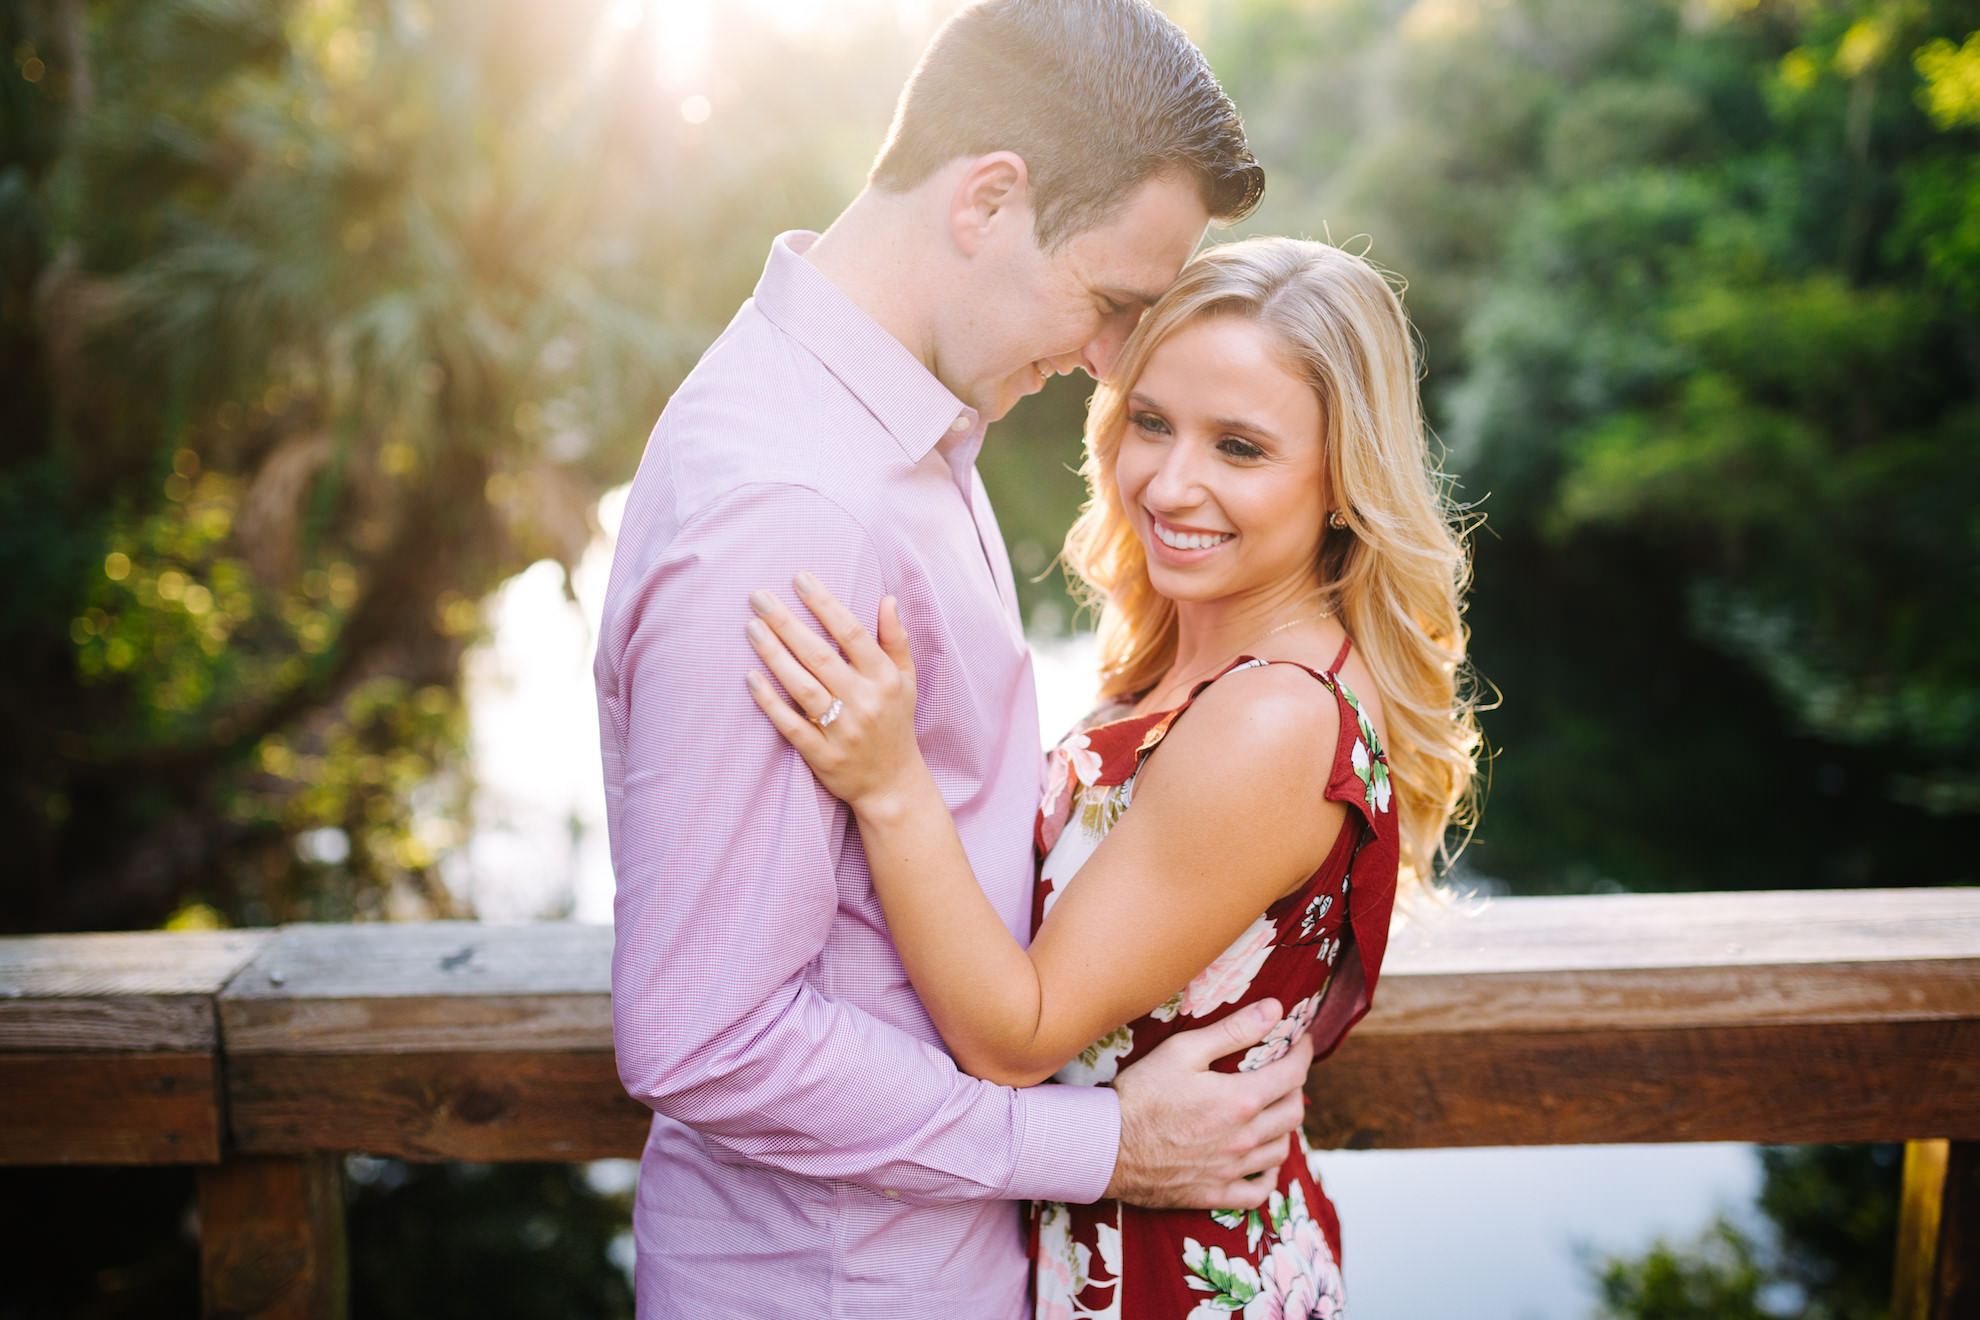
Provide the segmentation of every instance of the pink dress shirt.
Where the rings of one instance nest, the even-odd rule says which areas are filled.
[[[1028,940],[1033,820],[1042,789],[1034,687],[1006,554],[974,463],[984,430],[977,416],[800,256],[812,235],[777,238],[755,293],[672,398],[652,434],[624,513],[595,663],[616,896],[613,995],[618,1071],[629,1092],[656,1110],[635,1204],[639,1316],[1016,1317],[1025,1311],[1028,1269],[1015,1198],[1088,1202],[1102,1195],[1118,1153],[1119,1102],[1105,1087],[1003,1088],[960,1074],[944,1049],[894,952],[851,819],[753,705],[742,676],[759,663],[744,638],[750,589],[772,588],[797,608],[789,580],[807,568],[862,619],[875,620],[882,595],[897,595],[918,666],[917,736],[983,887],[1015,937]]]

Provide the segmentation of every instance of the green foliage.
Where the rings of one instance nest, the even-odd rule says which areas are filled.
[[[1397,7],[1366,0],[1317,8],[1255,3],[1209,26],[1211,59],[1253,119],[1269,165],[1297,161],[1289,189],[1277,168],[1257,230],[1371,236],[1374,257],[1404,272],[1427,359],[1426,398],[1466,497],[1485,510],[1470,619],[1478,665],[1508,698],[1484,723],[1498,755],[1471,865],[1521,891],[1969,880],[1980,804],[1980,472],[1980,323],[1975,136],[1963,116],[1976,16],[1970,5],[1854,1],[1840,5],[1623,3],[1619,0],[1452,1]]]
[[[0,823],[11,843],[0,929],[47,929],[444,911],[437,865],[470,821],[458,668],[488,589],[537,558],[574,562],[599,491],[626,480],[666,393],[747,293],[773,232],[826,221],[855,190],[913,49],[877,8],[802,39],[718,24],[709,121],[688,124],[643,35],[615,35],[603,0],[0,0],[0,575]],[[1472,864],[1520,891],[1972,882],[1980,832],[1980,12],[1954,0],[1175,0],[1241,106],[1272,184],[1251,230],[1369,239],[1374,259],[1405,274],[1425,350],[1427,399],[1467,498],[1486,510],[1470,619],[1479,666],[1507,695],[1485,726],[1498,755]],[[1604,1275],[1615,1314],[1750,1315],[1792,1293],[1839,1316],[1876,1314],[1884,1194],[1818,1155],[1767,1155],[1772,1243],[1726,1228]],[[1078,501],[1079,390],[1060,383],[996,428],[981,460],[1035,625],[1068,617],[1049,564]],[[358,1191],[361,1278],[414,1277],[383,1217],[393,1197],[429,1216],[563,1195],[568,1173],[424,1171]],[[572,1202],[581,1233],[553,1313],[608,1314],[624,1300],[592,1272],[606,1220]],[[479,1229],[486,1255],[530,1259],[508,1227]],[[184,1258],[164,1252],[142,1268],[183,1281]]]
[[[631,1196],[627,1191],[601,1195],[586,1182],[585,1166],[538,1164],[486,1165],[471,1164],[409,1165],[395,1160],[354,1160],[348,1213],[352,1316],[368,1320],[475,1320],[486,1316],[569,1317],[573,1320],[630,1320],[634,1313],[632,1289],[613,1252],[629,1252]]]
[[[1891,1302],[1901,1148],[1893,1146],[1770,1147],[1761,1151],[1764,1182],[1759,1204],[1772,1226],[1765,1241],[1722,1216],[1691,1242],[1658,1242],[1639,1259],[1608,1258],[1593,1265],[1599,1294],[1598,1320],[1761,1320],[1792,1315],[1799,1320],[1879,1320],[1888,1315]]]
[[[592,535],[595,497],[627,478],[666,394],[747,292],[771,232],[828,214],[857,181],[858,158],[782,129],[797,107],[837,102],[877,138],[890,92],[860,77],[882,44],[818,68],[788,42],[756,40],[719,89],[724,115],[689,126],[653,76],[652,41],[614,27],[606,0],[570,6],[381,0],[71,0],[72,37],[28,0],[3,0],[0,24],[48,70],[38,83],[0,79],[7,164],[0,172],[0,322],[23,393],[0,457],[0,573],[25,586],[0,602],[0,643],[9,655],[0,815],[24,863],[0,896],[0,929],[150,925],[195,898],[235,922],[448,911],[437,862],[462,836],[468,813],[459,658],[480,631],[479,600],[505,578],[543,557],[572,567]]]
[[[1769,1320],[1770,1314],[1757,1300],[1765,1278],[1751,1240],[1730,1222],[1720,1218],[1694,1241],[1679,1246],[1660,1241],[1642,1258],[1632,1261],[1609,1260],[1601,1267],[1598,1282],[1602,1305],[1597,1314],[1606,1320]]]

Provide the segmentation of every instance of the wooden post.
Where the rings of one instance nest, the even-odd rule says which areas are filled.
[[[1980,1314],[1980,1142],[1931,1140],[1907,1143],[1891,1320],[1963,1320]]]
[[[295,1157],[241,1157],[200,1170],[198,1177],[203,1320],[345,1320],[349,1308],[341,1155],[314,1154]]]
[[[1892,1320],[1930,1320],[1941,1223],[1942,1197],[1950,1144],[1942,1139],[1907,1142],[1904,1160],[1898,1236],[1895,1261]]]

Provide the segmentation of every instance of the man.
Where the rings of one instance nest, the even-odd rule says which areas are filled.
[[[1061,370],[1103,376],[1141,311],[1174,277],[1211,220],[1241,217],[1263,189],[1236,113],[1187,37],[1143,0],[985,0],[943,27],[909,83],[867,188],[823,235],[780,236],[753,297],[670,401],[649,443],[622,524],[596,666],[617,895],[614,1011],[620,1077],[656,1113],[635,1207],[640,1316],[960,1316],[1010,1319],[1024,1312],[1028,1274],[1017,1199],[1216,1206],[1258,1204],[1265,1189],[1244,1179],[1282,1161],[1310,1051],[1243,1077],[1208,1072],[1209,1061],[1260,1040],[1276,1012],[1227,1021],[1176,1041],[1106,1087],[997,1088],[956,1071],[896,958],[849,818],[755,708],[746,689],[748,593],[808,569],[863,618],[897,595],[918,666],[918,736],[982,883],[1015,935],[1029,934],[1032,818],[1041,788],[1034,691],[1005,549],[973,464],[986,425]]]

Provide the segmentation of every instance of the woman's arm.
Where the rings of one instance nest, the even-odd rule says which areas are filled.
[[[848,803],[859,827],[875,886],[907,972],[959,1065],[976,1076],[1016,1086],[1042,1081],[1095,1039],[1163,1002],[1217,957],[1258,915],[1320,865],[1345,820],[1345,808],[1323,798],[1338,727],[1338,710],[1309,676],[1284,665],[1241,671],[1205,692],[1144,768],[1135,785],[1135,807],[1115,827],[1053,910],[1028,951],[1012,939],[981,890],[913,736],[914,679],[905,636],[891,600],[882,603],[877,641],[836,601],[801,576],[797,590],[845,655],[801,623],[765,592],[752,597],[761,617],[750,628],[754,648],[804,713],[819,715],[840,700],[842,713],[824,730],[793,709],[760,674],[749,677],[758,704],[833,793]]]

